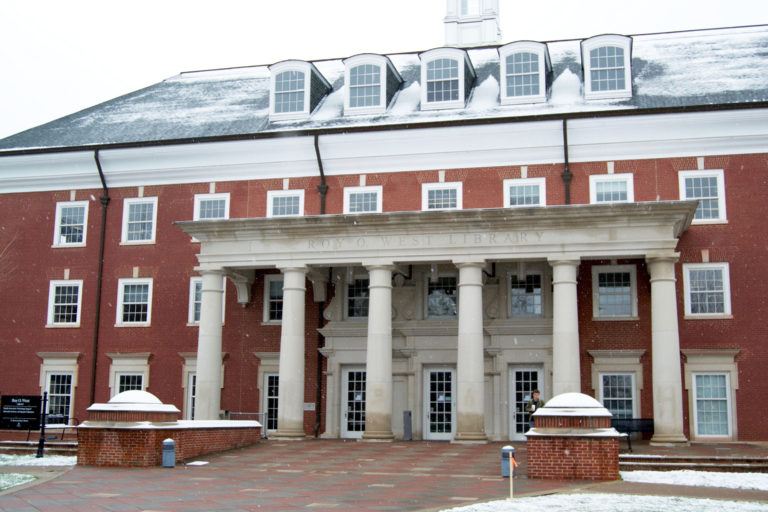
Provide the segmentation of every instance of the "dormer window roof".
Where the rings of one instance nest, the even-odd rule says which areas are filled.
[[[502,104],[537,103],[546,101],[548,88],[552,70],[547,44],[530,41],[521,41],[508,44],[499,49],[500,61],[500,73],[501,83],[500,100]]]
[[[346,115],[357,114],[384,113],[403,81],[402,77],[388,58],[384,56],[371,54],[361,54],[344,60],[345,68],[345,81],[346,89],[344,110]]]
[[[626,36],[616,35],[601,35],[582,41],[581,46],[584,75],[584,99],[599,99],[628,98],[632,96],[631,52],[632,46],[632,39]]]
[[[421,64],[421,110],[456,108],[461,108],[465,106],[475,80],[476,74],[466,51],[461,49],[453,48],[438,48],[420,54]]]
[[[279,120],[300,119],[308,117],[322,100],[332,89],[330,84],[312,63],[295,60],[290,60],[277,63],[269,67],[271,75],[270,100],[270,120]]]

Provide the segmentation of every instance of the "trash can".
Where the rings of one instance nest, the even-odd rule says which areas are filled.
[[[510,477],[510,454],[513,458],[515,453],[515,447],[508,445],[501,448],[501,476],[506,478]],[[514,469],[512,469],[512,476],[514,476]]]
[[[162,446],[162,467],[175,467],[175,441],[169,438],[163,441]]]

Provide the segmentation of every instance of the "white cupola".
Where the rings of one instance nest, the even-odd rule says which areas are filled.
[[[445,46],[462,47],[473,47],[497,44],[501,42],[501,34],[499,24],[499,0],[446,0],[446,15],[444,19],[445,33]]]

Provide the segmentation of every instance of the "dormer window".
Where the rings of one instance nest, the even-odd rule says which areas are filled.
[[[501,68],[501,104],[533,103],[546,101],[547,93],[547,79],[551,73],[551,65],[547,46],[542,43],[524,41],[508,44],[499,49]]]
[[[270,115],[271,120],[299,119],[308,117],[332,88],[332,87],[312,63],[301,61],[284,61],[271,66]]]
[[[453,108],[464,108],[476,76],[466,51],[458,49],[441,48],[426,52],[420,55],[422,64],[421,69],[421,110]]]
[[[366,54],[353,57],[345,60],[345,81],[347,92],[345,99],[345,114],[357,114],[380,113],[385,112],[390,102],[401,85],[403,80],[388,58],[383,56]]]
[[[584,95],[586,99],[617,98],[628,98],[632,96],[631,51],[631,38],[618,35],[605,35],[593,37],[582,42],[582,61],[584,68]]]

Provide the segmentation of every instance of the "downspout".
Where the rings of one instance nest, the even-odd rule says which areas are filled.
[[[110,200],[109,193],[105,178],[99,157],[99,151],[97,148],[94,153],[94,158],[102,185],[102,194],[100,201],[102,209],[100,238],[99,243],[99,255],[97,276],[96,299],[92,352],[90,397],[90,404],[95,403],[96,377],[98,354],[101,301],[102,289],[106,226],[107,214],[107,210]]]
[[[570,187],[573,176],[569,169],[568,143],[567,130],[567,119],[563,119],[563,137],[564,159],[564,170],[561,176],[565,186],[565,204],[568,205],[571,203],[570,198]]]
[[[321,426],[323,381],[322,377],[323,361],[323,356],[319,349],[324,348],[324,337],[319,330],[323,327],[323,304],[321,301],[318,305],[318,324],[317,345],[318,349],[317,360],[316,405],[316,422],[314,428],[314,435],[316,439],[319,435],[319,431]],[[320,215],[326,214],[326,197],[328,189],[325,177],[323,164],[319,148],[319,134],[314,134],[314,146],[321,182],[317,188],[320,195]],[[326,287],[330,286],[326,283]]]

